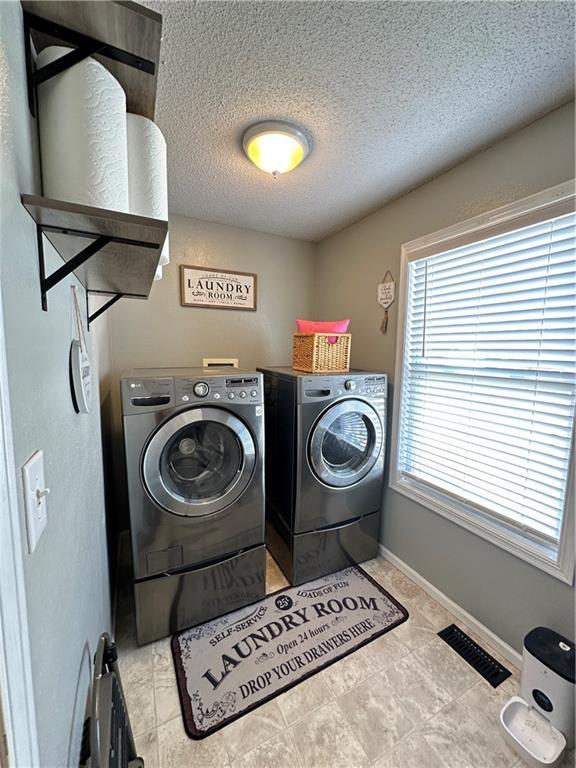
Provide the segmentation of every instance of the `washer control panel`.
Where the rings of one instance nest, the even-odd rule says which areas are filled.
[[[251,375],[240,376],[222,376],[214,377],[208,376],[202,380],[196,379],[178,378],[174,380],[175,390],[175,402],[184,404],[198,401],[215,402],[219,401],[224,402],[249,404],[262,403],[262,386],[260,377]]]
[[[123,415],[163,410],[173,407],[203,403],[228,403],[252,405],[263,403],[263,394],[262,375],[249,373],[243,375],[239,372],[237,376],[223,375],[218,376],[206,374],[202,377],[172,376],[149,378],[123,377],[121,381]]]

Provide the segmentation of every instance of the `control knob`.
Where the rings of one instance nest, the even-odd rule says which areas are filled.
[[[196,396],[202,398],[207,396],[209,392],[209,387],[207,383],[201,381],[194,384],[193,391]]]
[[[344,383],[345,390],[352,391],[356,389],[356,384],[354,380],[346,380]]]

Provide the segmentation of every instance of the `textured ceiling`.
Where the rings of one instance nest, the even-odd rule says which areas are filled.
[[[170,211],[194,217],[309,240],[319,240],[367,214],[512,131],[568,101],[574,93],[574,5],[570,2],[483,2],[369,2],[211,0],[207,2],[146,2],[165,17],[156,120],[167,138],[169,154]],[[313,152],[300,168],[275,182],[246,161],[241,149],[241,133],[253,122],[265,119],[289,120],[303,127],[312,138]]]

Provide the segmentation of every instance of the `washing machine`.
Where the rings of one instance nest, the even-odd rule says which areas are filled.
[[[345,374],[309,374],[282,367],[258,368],[264,375],[267,450],[266,459],[266,536],[268,548],[292,584],[301,584],[354,563],[369,559],[377,555],[382,497],[386,426],[387,376],[379,372],[351,371]]]
[[[216,617],[265,597],[264,456],[263,390],[262,374],[228,369],[220,371],[197,369],[136,369],[121,376],[121,388],[138,641],[143,644]]]

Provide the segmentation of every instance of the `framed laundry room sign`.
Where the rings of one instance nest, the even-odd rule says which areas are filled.
[[[181,306],[255,311],[257,307],[257,275],[253,273],[214,269],[203,267],[181,265]]]

